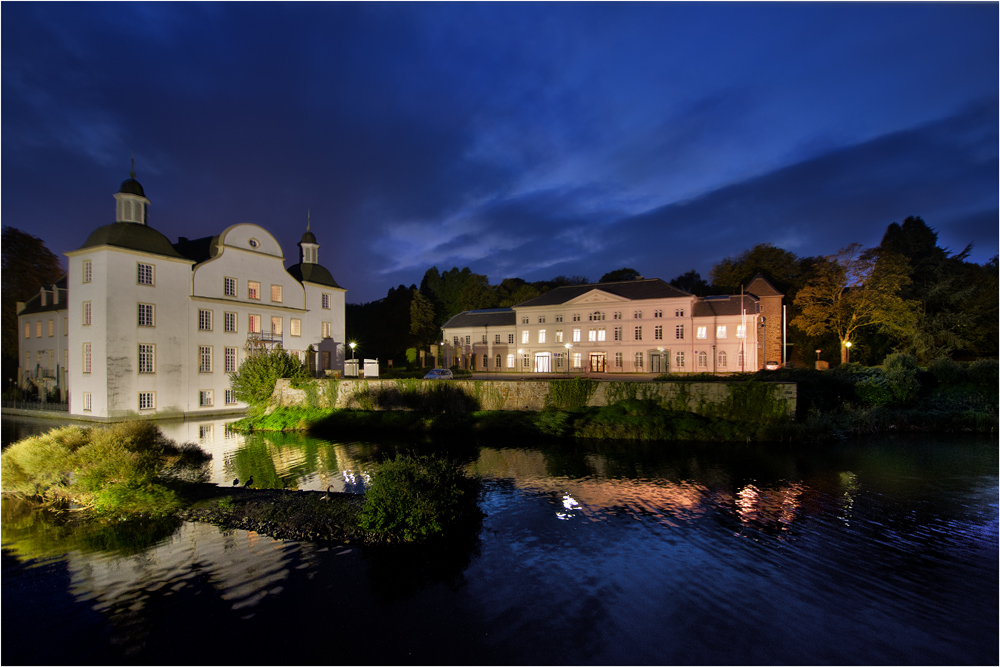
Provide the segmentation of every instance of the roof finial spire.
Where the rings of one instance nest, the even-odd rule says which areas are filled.
[[[132,149],[131,161],[131,165],[130,176],[134,181],[136,175],[135,170],[134,149]]]
[[[307,209],[307,231],[311,231],[311,209]]]

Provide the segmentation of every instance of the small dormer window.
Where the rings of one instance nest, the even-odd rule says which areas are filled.
[[[252,238],[248,241],[250,247],[255,249],[259,247],[259,243],[256,239]]]

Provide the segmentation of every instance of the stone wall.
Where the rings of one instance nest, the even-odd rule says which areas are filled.
[[[407,380],[322,379],[310,381],[295,388],[288,379],[278,380],[270,406],[366,409],[370,410],[407,409],[427,405],[448,409],[540,411],[550,402],[558,404],[561,393],[554,385],[560,382],[571,383],[576,381],[487,380],[464,380],[442,381]],[[740,386],[746,382],[652,382],[591,380],[593,392],[585,404],[589,406],[602,406],[627,398],[654,399],[671,409],[716,415],[731,395],[731,385]],[[788,415],[795,416],[797,387],[795,383],[765,383],[774,387],[774,399],[779,403],[783,402]]]

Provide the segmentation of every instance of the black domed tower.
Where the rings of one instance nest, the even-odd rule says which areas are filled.
[[[311,231],[311,224],[307,219],[307,228],[298,244],[300,251],[300,263],[287,268],[287,271],[300,282],[310,282],[326,286],[342,289],[333,278],[329,271],[318,263],[318,254],[319,246],[315,236]]]

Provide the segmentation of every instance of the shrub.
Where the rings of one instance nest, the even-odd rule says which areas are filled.
[[[278,379],[289,378],[301,380],[308,377],[308,371],[297,356],[288,355],[284,350],[277,348],[266,354],[257,354],[246,357],[236,373],[231,373],[229,377],[231,386],[237,399],[248,404],[247,414],[252,415],[261,414],[266,408]]]
[[[884,375],[886,383],[894,399],[901,404],[906,404],[912,402],[916,397],[920,390],[920,384],[917,378],[917,371],[897,367],[885,371]]]
[[[546,397],[546,406],[568,409],[585,407],[596,392],[599,382],[588,378],[579,377],[569,380],[557,380],[549,383],[549,391]]]
[[[951,385],[955,385],[964,381],[966,373],[963,367],[949,357],[940,357],[932,361],[928,366],[928,370],[931,374],[940,384]]]
[[[904,353],[894,353],[887,356],[884,360],[882,366],[885,371],[902,370],[916,372],[919,368],[919,364],[917,358],[912,355]]]
[[[882,373],[875,374],[873,373],[861,379],[855,383],[854,388],[855,393],[865,404],[877,406],[890,404],[893,399],[893,393],[888,384],[885,377]]]
[[[1000,368],[996,359],[980,359],[970,363],[968,370],[969,380],[982,391],[988,395],[996,394],[998,390],[998,380]]]
[[[378,465],[373,475],[358,523],[374,540],[416,542],[448,533],[470,518],[482,516],[478,508],[478,483],[468,477],[454,464],[436,457],[402,455]]]

